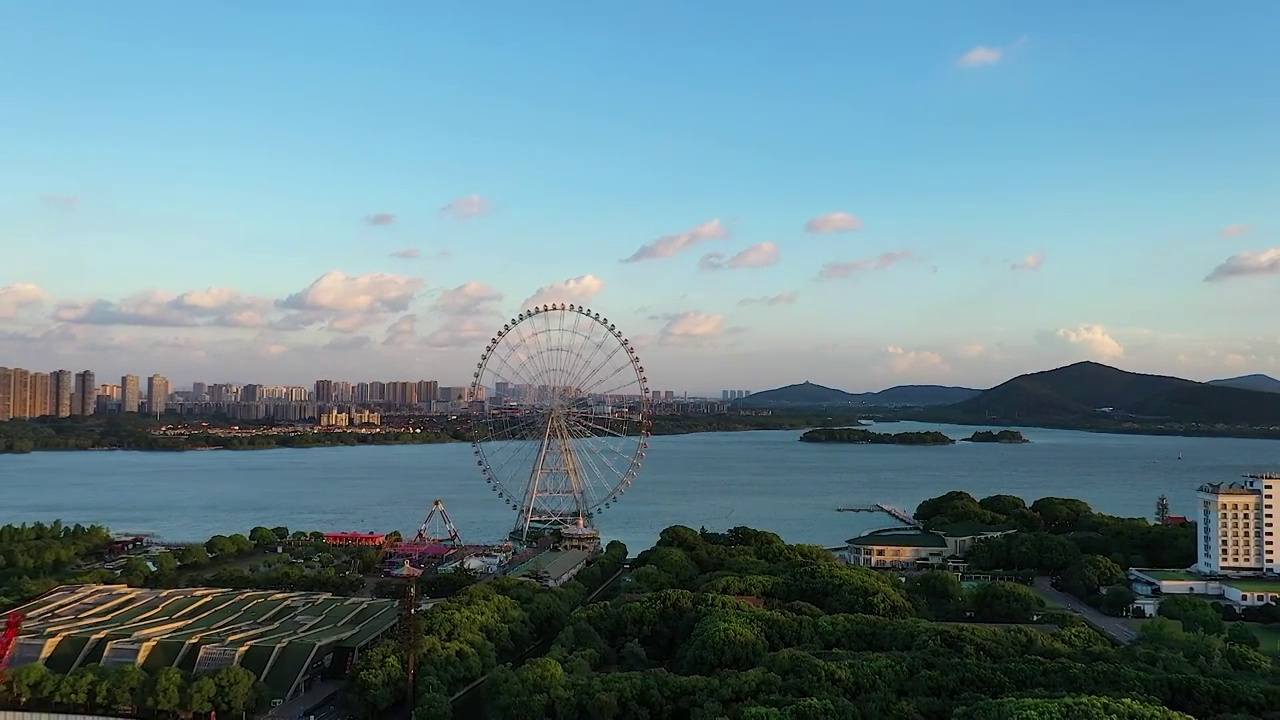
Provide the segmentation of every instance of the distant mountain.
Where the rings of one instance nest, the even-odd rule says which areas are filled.
[[[977,422],[993,421],[1031,424],[1036,421],[1096,420],[1105,417],[1186,423],[1265,424],[1280,423],[1280,395],[1212,384],[1204,384],[1180,378],[1132,373],[1093,362],[1083,362],[1052,370],[1019,376],[963,402],[937,410],[937,416]]]
[[[873,393],[851,393],[807,382],[755,393],[733,403],[735,407],[808,406],[839,406],[890,407],[926,407],[952,404],[977,396],[981,391],[969,388],[929,385],[915,385],[897,386]]]
[[[1243,376],[1210,381],[1206,384],[1273,393],[1280,393],[1280,381],[1265,374],[1252,374]]]

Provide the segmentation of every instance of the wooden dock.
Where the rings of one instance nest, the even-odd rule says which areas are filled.
[[[859,506],[845,506],[836,508],[837,512],[879,512],[887,514],[893,517],[897,520],[909,526],[916,527],[920,527],[920,523],[909,513],[899,508],[878,503],[878,504]]]

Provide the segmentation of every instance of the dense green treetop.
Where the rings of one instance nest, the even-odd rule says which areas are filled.
[[[845,427],[841,428],[825,427],[807,431],[801,435],[800,440],[806,442],[814,442],[860,444],[925,445],[949,445],[956,442],[940,432],[934,431],[887,433],[878,433],[862,428]]]

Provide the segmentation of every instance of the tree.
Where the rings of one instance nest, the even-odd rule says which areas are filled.
[[[970,600],[975,619],[982,622],[1015,623],[1024,623],[1031,622],[1034,614],[1044,607],[1044,602],[1032,589],[1022,585],[1004,582],[982,583],[971,591]]]
[[[1084,555],[1064,571],[1061,580],[1063,589],[1079,598],[1088,598],[1098,594],[1101,588],[1122,583],[1126,577],[1124,571],[1110,559],[1097,555]]]
[[[209,553],[206,546],[196,545],[183,546],[179,551],[177,558],[182,566],[199,567],[208,563],[210,558]]]
[[[248,540],[255,546],[259,548],[266,548],[274,546],[279,542],[280,538],[271,530],[265,527],[258,526],[252,529],[249,535]]]
[[[123,565],[118,575],[119,581],[132,587],[139,587],[145,585],[152,572],[146,561],[139,557],[130,557]]]
[[[235,554],[237,547],[226,535],[214,535],[206,542],[204,546],[209,555],[226,557]]]
[[[163,575],[170,575],[174,573],[178,570],[180,562],[173,552],[163,552],[154,556],[152,561],[156,568],[155,573]]]
[[[215,703],[219,690],[213,679],[206,675],[197,678],[190,684],[186,701],[186,710],[198,713],[208,713],[215,710]]]
[[[1062,532],[1073,530],[1081,520],[1093,514],[1091,507],[1082,500],[1053,497],[1046,497],[1035,501],[1031,506],[1031,510],[1040,516],[1047,527],[1053,531]]]
[[[1225,629],[1223,618],[1210,602],[1190,595],[1168,595],[1161,600],[1159,611],[1159,616],[1180,622],[1184,631],[1191,633],[1202,633],[1208,635],[1221,635]]]
[[[1069,697],[1058,699],[1009,699],[987,700],[957,711],[953,717],[957,720],[1096,720],[1100,718],[1111,720],[1192,720],[1192,716],[1157,705],[1134,700],[1105,697]]]
[[[290,538],[289,528],[282,526],[275,526],[270,530],[274,534],[278,541],[284,541]]]
[[[50,698],[57,689],[58,680],[43,664],[33,663],[10,669],[5,677],[3,686],[5,694],[17,701],[21,707],[31,702],[44,700]]]
[[[255,675],[239,665],[232,665],[217,670],[210,676],[216,688],[215,707],[230,713],[244,713],[255,709],[263,698],[259,694],[258,682]]]
[[[1226,639],[1229,643],[1233,643],[1255,649],[1260,648],[1261,643],[1257,635],[1246,624],[1237,622],[1229,625],[1226,631]]]
[[[1122,585],[1118,585],[1106,589],[1099,599],[1098,608],[1106,614],[1119,617],[1126,614],[1137,598],[1137,594],[1129,587]]]
[[[100,681],[95,696],[95,704],[103,708],[137,707],[143,703],[143,691],[148,679],[146,673],[136,665],[128,664],[106,668]]]
[[[245,535],[237,533],[226,537],[231,544],[233,554],[242,555],[252,552],[255,548],[254,544]]]
[[[144,692],[145,706],[158,711],[171,714],[176,713],[183,709],[183,696],[187,689],[186,680],[181,671],[172,667],[164,667],[155,672],[149,679]]]
[[[938,620],[954,619],[962,615],[965,609],[965,596],[964,589],[958,578],[954,573],[938,570],[929,570],[908,578],[906,582],[906,592],[918,609],[923,617]]]

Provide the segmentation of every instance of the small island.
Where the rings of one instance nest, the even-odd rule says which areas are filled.
[[[973,433],[970,437],[961,439],[966,442],[985,443],[1024,444],[1032,442],[1022,435],[1019,431],[1011,430],[1002,430],[998,431],[978,431]]]
[[[924,445],[950,445],[956,441],[937,431],[886,433],[878,433],[860,428],[828,428],[811,429],[800,436],[801,442],[815,442],[861,444]]]

